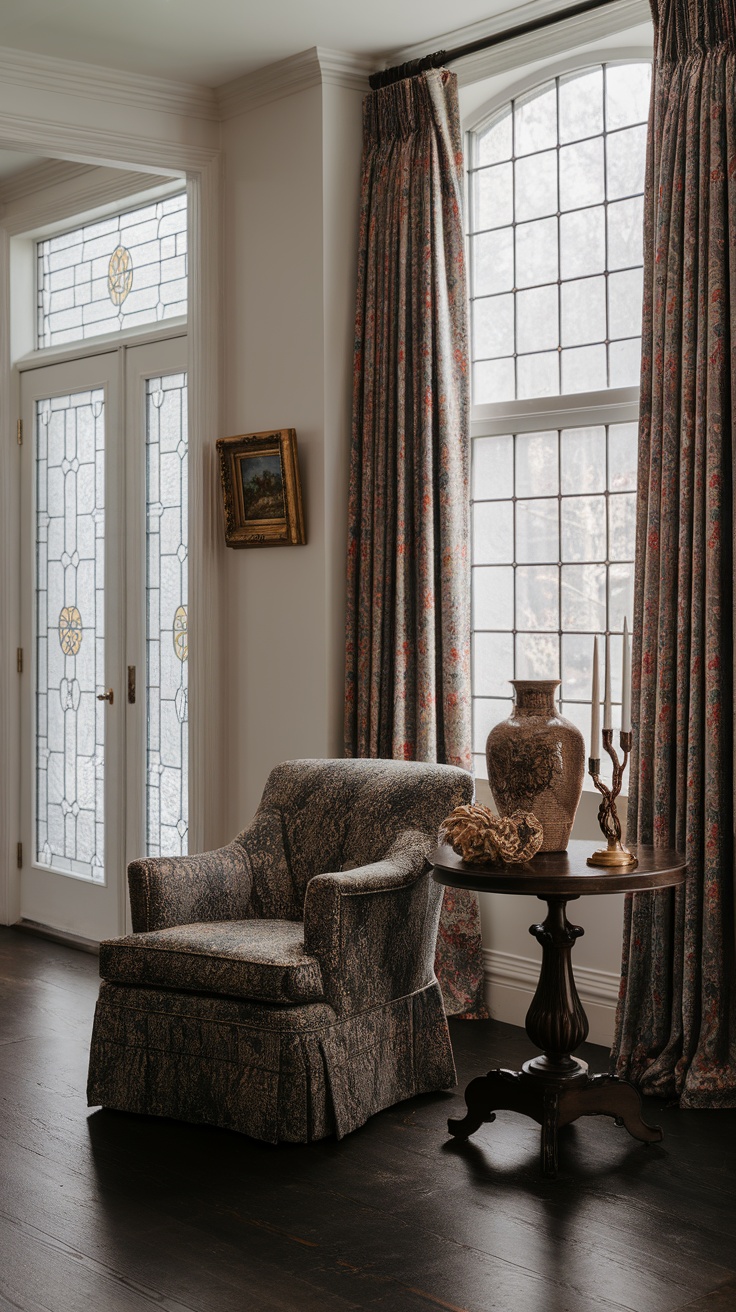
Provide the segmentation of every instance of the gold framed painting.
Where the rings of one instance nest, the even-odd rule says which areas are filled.
[[[251,433],[217,440],[224,507],[226,544],[235,548],[305,544],[306,541],[296,435],[294,428]]]

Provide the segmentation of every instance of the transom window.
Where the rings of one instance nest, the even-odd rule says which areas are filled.
[[[185,192],[126,212],[97,220],[37,243],[37,344],[39,348],[54,346],[121,330],[151,324],[187,313],[187,204]]]
[[[474,401],[482,403],[638,384],[641,316],[642,216],[646,127],[651,69],[643,63],[602,65],[550,81],[506,105],[470,137],[470,254],[474,363]]]
[[[511,712],[511,678],[561,678],[561,709],[588,737],[593,636],[611,634],[613,699],[620,698],[621,633],[625,614],[632,621],[638,398],[641,320],[643,189],[651,67],[638,61],[594,66],[553,78],[501,106],[469,134],[469,255],[472,314],[473,409],[473,671],[475,772],[485,777],[485,740],[490,729]]]

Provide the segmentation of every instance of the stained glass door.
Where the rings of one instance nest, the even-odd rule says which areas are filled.
[[[23,863],[21,877],[21,914],[25,919],[95,941],[130,929],[125,871],[132,858],[183,854],[188,851],[188,667],[188,468],[186,338],[181,336],[138,346],[124,345],[85,359],[22,373],[21,390],[26,441],[22,450],[24,539],[22,546],[23,643],[28,656],[23,707]]]
[[[123,565],[121,542],[121,450],[117,353],[110,352],[85,360],[24,372],[21,385],[24,426],[22,566],[26,671],[24,706],[24,855],[21,880],[22,917],[92,940],[120,931],[123,907],[121,824],[124,699],[121,686]]]

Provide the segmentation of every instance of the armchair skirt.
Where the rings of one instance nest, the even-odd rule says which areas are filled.
[[[123,986],[105,982],[100,989],[92,1048],[88,1101],[94,1105],[221,1126],[270,1142],[309,1142],[335,1133],[339,1139],[361,1125],[377,1111],[416,1094],[453,1086],[456,1078],[440,989],[436,983],[407,996],[340,1019],[325,1002],[288,1007],[251,1003],[246,1000]]]

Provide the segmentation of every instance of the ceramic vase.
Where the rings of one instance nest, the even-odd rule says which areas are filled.
[[[489,780],[495,803],[501,815],[511,815],[515,810],[531,811],[542,824],[544,833],[541,852],[566,850],[582,790],[585,759],[585,746],[583,736],[576,726],[559,714],[554,696],[561,680],[511,680],[515,695],[514,708],[510,717],[493,728],[488,736],[486,750]]]

